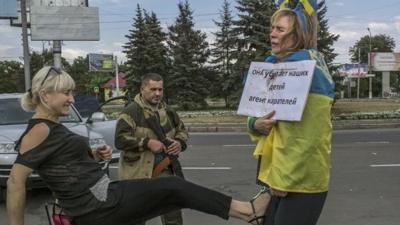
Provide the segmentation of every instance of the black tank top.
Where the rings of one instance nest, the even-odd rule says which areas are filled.
[[[19,153],[15,162],[26,166],[36,171],[46,184],[59,200],[61,205],[70,216],[76,216],[84,214],[98,208],[103,203],[95,197],[90,189],[102,179],[106,176],[99,163],[94,160],[91,155],[91,151],[87,138],[74,133],[63,125],[55,122],[44,119],[31,119],[28,124],[27,128],[17,143],[16,149],[19,152],[21,140],[32,127],[39,123],[44,123],[49,127],[50,132],[47,138],[37,146],[23,154]]]

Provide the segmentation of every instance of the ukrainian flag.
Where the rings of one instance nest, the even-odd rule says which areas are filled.
[[[257,143],[254,153],[254,156],[259,159],[258,181],[278,190],[290,192],[317,193],[327,191],[329,183],[331,144],[332,127],[331,120],[331,107],[333,102],[334,92],[334,83],[330,75],[327,67],[321,54],[315,50],[300,50],[287,58],[286,62],[304,60],[316,60],[316,66],[310,90],[302,117],[301,121],[278,121],[273,128],[268,136],[258,134],[250,129],[249,133],[252,140]],[[274,56],[269,56],[266,61],[276,63],[278,59]],[[249,118],[249,121],[254,121],[254,118]]]

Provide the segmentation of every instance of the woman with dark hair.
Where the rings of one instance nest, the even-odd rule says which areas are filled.
[[[114,225],[138,223],[176,209],[189,208],[218,216],[224,219],[235,217],[256,224],[263,220],[258,218],[264,214],[270,198],[268,194],[261,194],[256,198],[248,202],[238,201],[226,195],[189,182],[177,177],[171,177],[151,179],[138,179],[112,182],[96,160],[106,160],[111,158],[111,148],[105,145],[92,150],[89,146],[87,138],[74,133],[59,122],[59,117],[68,115],[70,106],[75,101],[72,94],[75,84],[70,75],[63,71],[53,67],[44,67],[33,78],[31,90],[25,93],[21,100],[22,107],[28,111],[35,111],[33,116],[17,144],[18,155],[11,171],[7,186],[7,208],[10,225],[24,225],[25,196],[26,190],[25,184],[28,176],[35,170],[54,194],[62,208],[72,220],[74,225]]]

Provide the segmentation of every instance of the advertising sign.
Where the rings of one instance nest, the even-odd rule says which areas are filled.
[[[342,64],[340,68],[339,69],[339,73],[341,77],[358,78],[362,78],[367,77],[368,71],[368,65],[366,64]]]
[[[31,38],[33,41],[54,40],[77,41],[98,41],[100,37],[99,30],[99,11],[97,7],[84,7],[76,6],[72,7],[68,6],[43,6],[35,4],[31,4]]]
[[[248,74],[237,113],[243,115],[261,117],[274,110],[275,112],[273,119],[277,120],[300,121],[308,95],[316,63],[313,59],[301,61],[274,64],[263,62],[252,62]]]
[[[89,71],[95,71],[112,72],[114,67],[113,55],[109,54],[96,54],[92,53],[88,55],[89,61]]]
[[[0,0],[0,19],[5,19],[18,18],[17,9],[17,0]]]
[[[374,71],[400,71],[400,53],[386,53],[372,52],[371,51],[369,59],[370,58],[371,69]]]

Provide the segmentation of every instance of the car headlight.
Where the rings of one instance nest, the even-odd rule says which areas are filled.
[[[4,153],[2,154],[16,153],[14,149],[15,147],[15,143],[9,142],[10,143],[6,143],[2,142],[4,143],[0,143],[0,154]]]
[[[94,139],[89,139],[89,143],[91,148],[94,149],[96,149],[101,146],[105,145],[106,143],[104,139],[105,138],[92,138]]]

